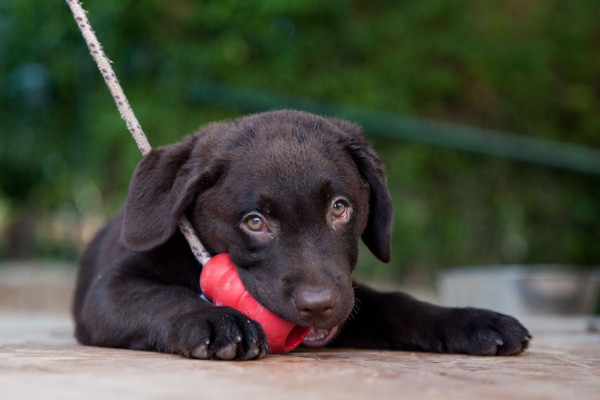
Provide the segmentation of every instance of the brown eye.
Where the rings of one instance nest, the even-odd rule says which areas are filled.
[[[247,218],[245,222],[246,225],[251,231],[260,232],[265,228],[265,223],[260,217],[256,216],[252,216],[248,218]]]
[[[347,210],[347,208],[346,204],[342,201],[338,200],[333,204],[332,209],[332,214],[334,218],[343,218]]]

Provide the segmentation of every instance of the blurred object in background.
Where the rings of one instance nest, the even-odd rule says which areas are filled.
[[[76,276],[71,263],[59,262],[24,261],[12,261],[0,263],[0,312],[8,313],[29,312],[33,311],[60,314],[70,314],[72,298],[74,290]]]
[[[600,268],[589,270],[570,266],[548,265],[507,265],[503,266],[482,266],[451,269],[441,273],[438,286],[442,303],[449,306],[489,308],[502,313],[519,316],[568,315],[588,315],[598,311],[600,288]]]

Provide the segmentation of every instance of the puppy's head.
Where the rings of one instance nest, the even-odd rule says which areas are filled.
[[[342,323],[352,310],[354,302],[351,274],[356,264],[360,236],[378,258],[387,263],[390,255],[390,232],[392,221],[392,204],[381,163],[363,137],[358,127],[348,122],[292,111],[277,111],[245,117],[232,122],[211,124],[182,143],[153,150],[139,165],[133,177],[127,202],[122,239],[128,249],[143,251],[163,244],[175,231],[179,217],[186,212],[202,242],[210,253],[229,253],[248,291],[262,304],[288,321],[302,325],[312,325],[326,332]]]

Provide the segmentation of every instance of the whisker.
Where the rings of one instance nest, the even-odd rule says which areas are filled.
[[[356,319],[357,316],[360,308],[360,305],[361,301],[357,298],[355,297],[354,301],[354,305],[348,317],[349,320],[353,320]]]

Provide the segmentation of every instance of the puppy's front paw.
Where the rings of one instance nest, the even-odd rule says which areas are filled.
[[[517,355],[526,349],[532,336],[528,331],[519,321],[512,317],[488,310],[472,308],[461,308],[459,309],[450,309],[448,314],[441,318],[436,327],[438,338],[438,342],[435,347],[439,352],[460,353],[475,355]]]
[[[239,360],[247,360],[264,357],[268,351],[268,346],[265,334],[261,326],[238,311],[228,307],[212,307],[210,311],[202,314],[190,313],[180,318],[179,326],[173,327],[174,334],[170,344],[172,353],[181,354],[185,356],[202,359]]]

